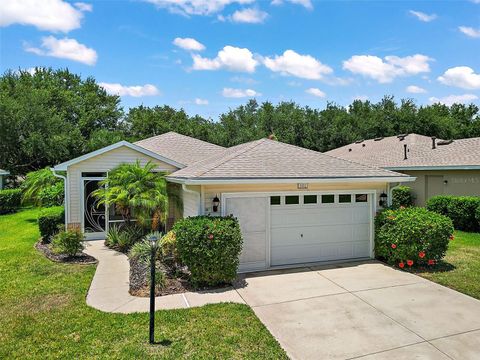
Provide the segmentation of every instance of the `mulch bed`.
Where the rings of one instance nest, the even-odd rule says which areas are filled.
[[[59,254],[54,253],[51,248],[51,244],[45,243],[44,244],[41,239],[35,244],[35,248],[40,252],[47,258],[52,261],[61,263],[78,264],[96,264],[97,260],[93,257],[84,253],[83,252],[74,256],[70,256]]]
[[[188,271],[184,268],[179,268],[173,269],[169,268],[164,265],[157,262],[157,268],[162,268],[166,276],[166,286],[162,288],[156,288],[155,296],[161,296],[182,293],[193,291],[210,290],[222,288],[222,286],[210,287],[195,287],[190,284]],[[150,267],[146,264],[134,259],[129,259],[130,265],[130,286],[129,291],[132,296],[147,297],[150,295],[150,288],[147,281],[150,271]],[[224,285],[226,287],[232,285]]]

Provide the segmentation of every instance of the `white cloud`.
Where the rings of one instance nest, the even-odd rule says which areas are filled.
[[[281,5],[285,2],[288,2],[293,4],[297,4],[303,6],[308,9],[311,10],[313,9],[313,5],[311,1],[312,0],[272,0],[271,3],[271,5]]]
[[[316,97],[324,98],[327,95],[324,92],[317,88],[310,88],[305,91],[305,92]]]
[[[235,11],[232,15],[227,18],[233,22],[240,23],[250,23],[254,24],[263,23],[269,15],[267,13],[261,10],[254,8],[247,8],[245,9]]]
[[[410,10],[409,12],[419,20],[425,22],[430,22],[436,19],[438,15],[434,14],[428,14],[418,11]]]
[[[430,71],[429,62],[433,60],[427,56],[419,54],[404,57],[403,58],[395,56],[386,56],[383,61],[380,57],[369,55],[355,55],[343,62],[343,68],[357,74],[372,78],[380,83],[389,83],[393,81],[395,77],[400,76],[416,75],[417,74]]]
[[[222,96],[229,98],[239,98],[248,97],[261,96],[261,94],[251,89],[244,89],[228,88],[224,88],[222,92]]]
[[[465,66],[460,66],[458,67],[450,68],[441,76],[436,79],[446,85],[453,86],[465,89],[480,89],[480,74],[476,74],[472,68]]]
[[[455,103],[469,103],[478,99],[478,96],[477,96],[473,94],[465,94],[461,95],[451,95],[441,98],[431,97],[429,98],[430,102],[435,103],[439,103],[444,104],[450,106]]]
[[[93,8],[92,4],[80,2],[76,2],[75,4],[74,2],[74,6],[81,11],[87,12],[91,12],[93,9]]]
[[[60,0],[8,0],[1,2],[0,21],[0,26],[5,27],[13,24],[30,25],[34,26],[40,30],[68,32],[74,29],[80,28],[83,15],[82,11],[89,11],[83,10],[79,7],[76,8],[66,1]]]
[[[131,86],[127,86],[117,83],[108,83],[102,82],[98,84],[103,87],[108,93],[121,96],[130,96],[134,97],[153,96],[161,94],[155,85],[150,84]]]
[[[411,93],[418,94],[422,93],[426,93],[427,91],[425,89],[418,86],[412,85],[408,86],[407,85],[406,92]]]
[[[173,44],[176,46],[186,50],[195,51],[202,51],[206,48],[203,44],[192,38],[180,38],[178,37],[174,39]]]
[[[292,50],[287,50],[280,56],[276,55],[273,59],[268,57],[264,59],[264,65],[272,71],[279,72],[283,75],[290,75],[301,78],[314,80],[321,79],[324,75],[332,73],[333,71],[330,67],[321,63],[320,61],[309,55],[301,55]]]
[[[249,4],[256,0],[143,0],[149,3],[153,4],[159,8],[164,8],[169,10],[170,12],[185,15],[211,15],[222,11],[227,6],[233,4],[238,4],[242,5]]]
[[[44,56],[49,56],[59,58],[69,59],[89,65],[94,65],[97,60],[97,55],[96,51],[78,42],[74,39],[68,38],[58,39],[52,36],[42,38],[41,48],[24,45],[25,51]]]
[[[252,73],[254,72],[257,65],[258,65],[258,61],[254,59],[252,52],[246,48],[239,48],[231,46],[226,46],[221,50],[220,50],[215,58],[211,59],[203,57],[199,55],[192,55],[193,63],[192,69],[197,70],[214,70],[225,69],[231,71],[245,72]]]
[[[208,105],[209,103],[210,102],[206,99],[196,98],[194,101],[196,105]]]
[[[473,38],[480,38],[480,28],[478,29],[472,28],[474,27],[459,26],[459,31],[460,31],[466,35]]]
[[[240,83],[247,84],[251,85],[252,84],[258,83],[257,82],[255,79],[247,77],[239,76],[232,76],[234,77],[230,78],[230,81]]]

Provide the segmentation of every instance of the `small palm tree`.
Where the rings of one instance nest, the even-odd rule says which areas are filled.
[[[168,205],[168,199],[166,181],[164,177],[165,173],[154,172],[155,164],[148,162],[143,167],[137,159],[136,164],[124,164],[120,165],[111,171],[106,179],[100,182],[101,187],[92,194],[99,199],[99,203],[107,206],[114,205],[128,226],[134,213],[136,220],[144,227],[151,226],[152,230],[158,230],[165,222]]]

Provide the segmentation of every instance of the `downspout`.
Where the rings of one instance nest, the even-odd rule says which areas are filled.
[[[68,225],[69,205],[67,200],[68,198],[68,193],[67,178],[63,175],[58,174],[56,173],[54,168],[50,168],[50,169],[55,177],[63,179],[64,183],[64,199],[65,219],[65,227],[66,229]]]
[[[188,189],[185,184],[182,184],[182,191],[185,191],[186,193],[190,193],[195,195],[197,197],[198,203],[198,215],[201,215],[201,211],[202,207],[201,202],[201,195],[196,191]]]

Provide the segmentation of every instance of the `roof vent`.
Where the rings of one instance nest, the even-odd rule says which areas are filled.
[[[436,149],[436,137],[434,136],[431,137],[432,141],[432,149]]]
[[[444,141],[440,141],[436,144],[440,146],[441,145],[448,145],[454,142],[454,140],[442,140]]]
[[[362,144],[362,147],[365,147],[366,145],[367,144]]]
[[[375,141],[379,141],[384,139],[384,137],[378,137],[373,140]]]
[[[403,141],[405,138],[406,136],[407,138],[408,134],[400,134],[396,136],[398,137],[397,138],[401,141]]]
[[[350,152],[353,150],[350,148],[347,150]]]
[[[407,144],[404,144],[404,160],[407,160],[408,159],[407,152],[408,152],[407,148]]]

